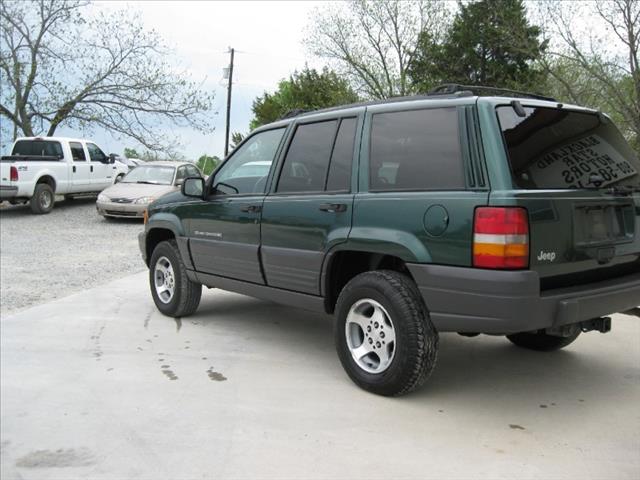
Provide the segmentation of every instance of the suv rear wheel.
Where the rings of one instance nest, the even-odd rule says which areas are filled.
[[[438,334],[430,321],[427,310],[419,292],[411,279],[395,271],[373,271],[358,275],[345,286],[338,299],[335,332],[336,347],[342,364],[350,378],[361,388],[374,393],[389,396],[397,396],[405,394],[420,386],[428,377],[437,362]]]
[[[558,350],[567,346],[573,342],[581,334],[580,329],[577,332],[570,336],[566,337],[554,336],[544,333],[544,331],[532,332],[525,332],[507,335],[507,339],[511,341],[514,344],[520,347],[538,351],[551,351]]]
[[[163,314],[173,317],[187,316],[195,312],[199,305],[201,297],[202,285],[191,281],[187,276],[186,269],[181,257],[175,240],[167,240],[158,244],[151,255],[149,273],[149,279],[152,296],[156,306]]]

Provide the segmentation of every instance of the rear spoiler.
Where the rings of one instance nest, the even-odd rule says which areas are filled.
[[[0,157],[0,161],[5,162],[28,161],[34,162],[43,161],[61,161],[64,157],[52,156],[47,156],[25,155],[9,155]]]

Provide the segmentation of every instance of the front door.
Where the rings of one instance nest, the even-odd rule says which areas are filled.
[[[256,283],[264,284],[259,258],[261,210],[271,166],[281,142],[285,128],[280,128],[261,132],[252,136],[236,149],[227,160],[215,173],[211,184],[211,193],[206,200],[189,205],[187,224],[190,248],[195,269],[200,272]]]
[[[356,147],[355,142],[358,120],[355,116],[297,125],[282,166],[278,181],[263,205],[261,254],[267,285],[294,291],[320,295],[320,275],[324,258],[331,247],[347,240],[351,227],[353,199],[352,188],[352,161]]]
[[[87,148],[90,159],[90,171],[92,190],[98,191],[108,187],[113,183],[115,168],[113,164],[110,164],[107,156],[97,145],[87,142]]]

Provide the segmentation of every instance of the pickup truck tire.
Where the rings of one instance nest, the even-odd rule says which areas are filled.
[[[435,367],[438,347],[438,333],[429,318],[428,311],[414,282],[407,276],[395,271],[382,270],[362,273],[349,281],[340,294],[337,303],[337,316],[334,333],[337,352],[343,367],[353,382],[365,390],[385,396],[398,396],[408,393],[423,384]]]
[[[187,277],[186,268],[180,254],[175,240],[168,240],[159,243],[153,251],[150,260],[149,279],[152,296],[157,308],[165,315],[173,317],[181,317],[190,315],[196,311],[200,303],[202,288],[201,284],[193,282]]]
[[[581,332],[578,330],[576,333],[568,337],[563,337],[548,335],[542,331],[538,332],[525,332],[507,335],[507,339],[519,347],[539,351],[554,351],[566,347],[577,339]]]
[[[52,210],[55,202],[55,195],[51,186],[45,183],[41,183],[36,185],[33,195],[30,200],[30,207],[32,212],[36,214],[47,214]]]

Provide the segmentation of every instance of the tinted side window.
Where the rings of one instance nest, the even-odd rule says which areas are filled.
[[[55,156],[59,158],[63,158],[63,153],[61,144],[56,141],[32,140],[20,140],[22,141],[17,141],[12,151],[12,155],[39,156]]]
[[[350,191],[351,169],[355,138],[357,118],[348,118],[341,121],[332,154],[327,181],[326,191]]]
[[[311,192],[324,190],[327,171],[337,124],[336,120],[298,126],[288,150],[278,184],[277,192]]]
[[[420,110],[375,114],[372,120],[370,151],[370,189],[374,191],[464,189],[464,173],[459,136],[458,117],[456,107]]]
[[[70,142],[70,147],[72,154],[72,158],[74,162],[79,161],[86,161],[86,157],[85,154],[84,149],[81,143],[75,142]]]
[[[89,153],[90,160],[93,161],[103,161],[106,157],[106,156],[101,150],[101,149],[94,144],[90,143],[87,143],[87,149]]]

